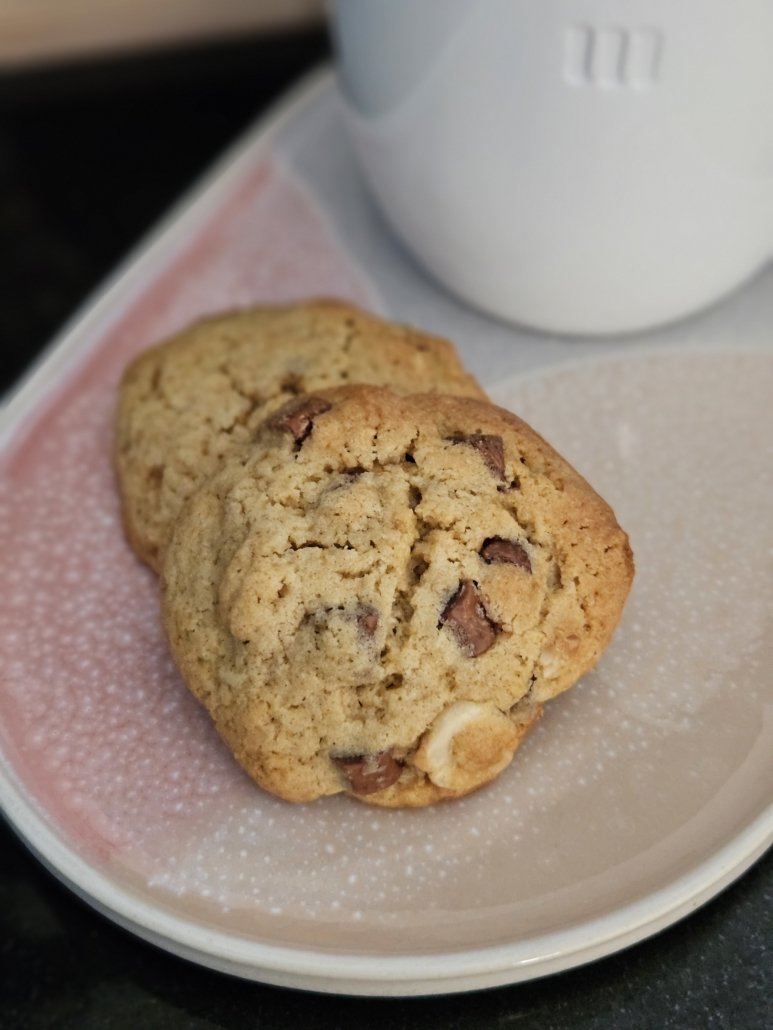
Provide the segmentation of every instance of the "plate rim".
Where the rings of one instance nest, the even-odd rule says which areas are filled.
[[[660,889],[604,915],[518,943],[506,943],[471,949],[404,953],[400,955],[360,954],[343,949],[329,951],[256,941],[238,933],[214,929],[191,917],[182,917],[126,887],[116,885],[112,878],[73,850],[23,796],[3,757],[0,796],[4,813],[12,828],[50,872],[90,906],[139,937],[181,957],[226,973],[271,984],[329,993],[375,996],[404,996],[452,993],[517,983],[578,967],[624,949],[676,923],[716,896],[756,862],[773,842],[773,802],[732,839],[687,872]]]
[[[725,889],[765,853],[773,842],[773,802],[724,845],[665,886],[610,913],[526,941],[455,950],[382,955],[264,943],[235,932],[217,930],[140,896],[140,892],[120,885],[72,848],[23,790],[7,754],[0,752],[0,805],[10,826],[38,859],[60,881],[93,908],[136,935],[183,958],[226,973],[279,986],[332,993],[374,996],[413,996],[460,992],[526,981],[576,967],[619,951],[679,921]],[[23,432],[29,414],[50,392],[62,387],[99,341],[106,321],[119,317],[155,268],[174,258],[189,229],[203,220],[256,154],[266,150],[282,127],[333,85],[335,75],[327,62],[304,77],[251,125],[168,211],[87,298],[0,403],[0,447],[11,449],[16,432]]]

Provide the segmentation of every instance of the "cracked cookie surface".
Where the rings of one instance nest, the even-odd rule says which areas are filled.
[[[175,518],[186,499],[226,455],[247,442],[266,415],[295,395],[350,382],[387,385],[399,392],[440,392],[484,397],[479,385],[464,370],[452,345],[446,340],[377,318],[343,302],[319,300],[304,303],[251,308],[203,320],[138,356],[127,369],[120,386],[115,435],[115,456],[126,534],[136,553],[154,569],[159,570]]]
[[[344,790],[371,804],[420,805],[465,794],[500,773],[545,702],[573,684],[598,659],[618,620],[633,574],[632,552],[610,508],[571,467],[519,418],[486,402],[462,397],[404,396],[374,387],[342,387],[295,399],[266,419],[249,448],[233,455],[191,498],[178,518],[162,576],[162,609],[171,651],[190,688],[208,709],[219,732],[248,773],[264,788],[288,800],[305,801]]]

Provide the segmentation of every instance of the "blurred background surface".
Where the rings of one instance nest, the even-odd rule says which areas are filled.
[[[329,56],[328,39],[322,23],[314,18],[302,25],[259,28],[151,47],[131,46],[109,52],[93,50],[80,59],[58,56],[0,68],[0,297],[0,391],[8,387],[76,309],[187,187],[191,186],[227,145],[304,73]],[[213,8],[211,1],[189,6]]]
[[[57,60],[74,60],[107,53],[124,53],[150,47],[156,48],[187,42],[229,38],[241,33],[297,28],[320,21],[323,11],[322,0],[0,0],[0,68],[22,68]]]

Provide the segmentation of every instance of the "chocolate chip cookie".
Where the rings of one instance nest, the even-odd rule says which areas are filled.
[[[304,303],[243,310],[200,321],[174,337],[142,353],[127,369],[120,387],[116,427],[115,455],[126,535],[139,556],[158,571],[176,517],[185,500],[231,451],[247,442],[266,415],[297,394],[350,382],[388,385],[400,393],[421,391],[484,396],[475,380],[465,372],[452,345],[446,340],[385,321],[342,302],[320,300]]]
[[[345,791],[369,803],[388,806],[421,805],[467,793],[498,775],[545,702],[570,686],[597,661],[617,622],[633,576],[632,551],[610,508],[550,446],[516,416],[481,400],[437,395],[399,396],[388,389],[362,386],[315,391],[271,412],[250,444],[225,460],[221,469],[190,498],[177,522],[162,576],[163,620],[175,661],[240,763],[261,786],[287,800],[304,801]]]

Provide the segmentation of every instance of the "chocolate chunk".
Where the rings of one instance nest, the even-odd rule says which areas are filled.
[[[515,565],[531,573],[531,563],[527,552],[523,546],[517,542],[498,537],[485,539],[479,553],[486,563],[506,563]]]
[[[471,657],[476,657],[490,648],[496,639],[498,628],[488,617],[475,584],[469,580],[461,583],[458,590],[447,604],[440,617],[440,625],[448,624],[462,649]]]
[[[279,409],[268,419],[268,426],[290,433],[299,447],[309,435],[313,428],[313,420],[315,416],[331,409],[331,404],[321,397],[305,396],[299,401],[295,400],[290,402]]]
[[[377,612],[365,612],[357,615],[357,623],[359,628],[363,634],[368,637],[372,637],[375,633],[379,619]]]
[[[351,756],[334,756],[333,761],[349,782],[352,791],[358,795],[367,795],[386,789],[399,779],[402,769],[401,763],[394,758],[390,751],[382,751],[377,753]]]
[[[480,434],[452,436],[448,439],[457,444],[466,443],[475,448],[481,455],[485,464],[498,479],[504,481],[505,466],[503,440],[499,435]]]

